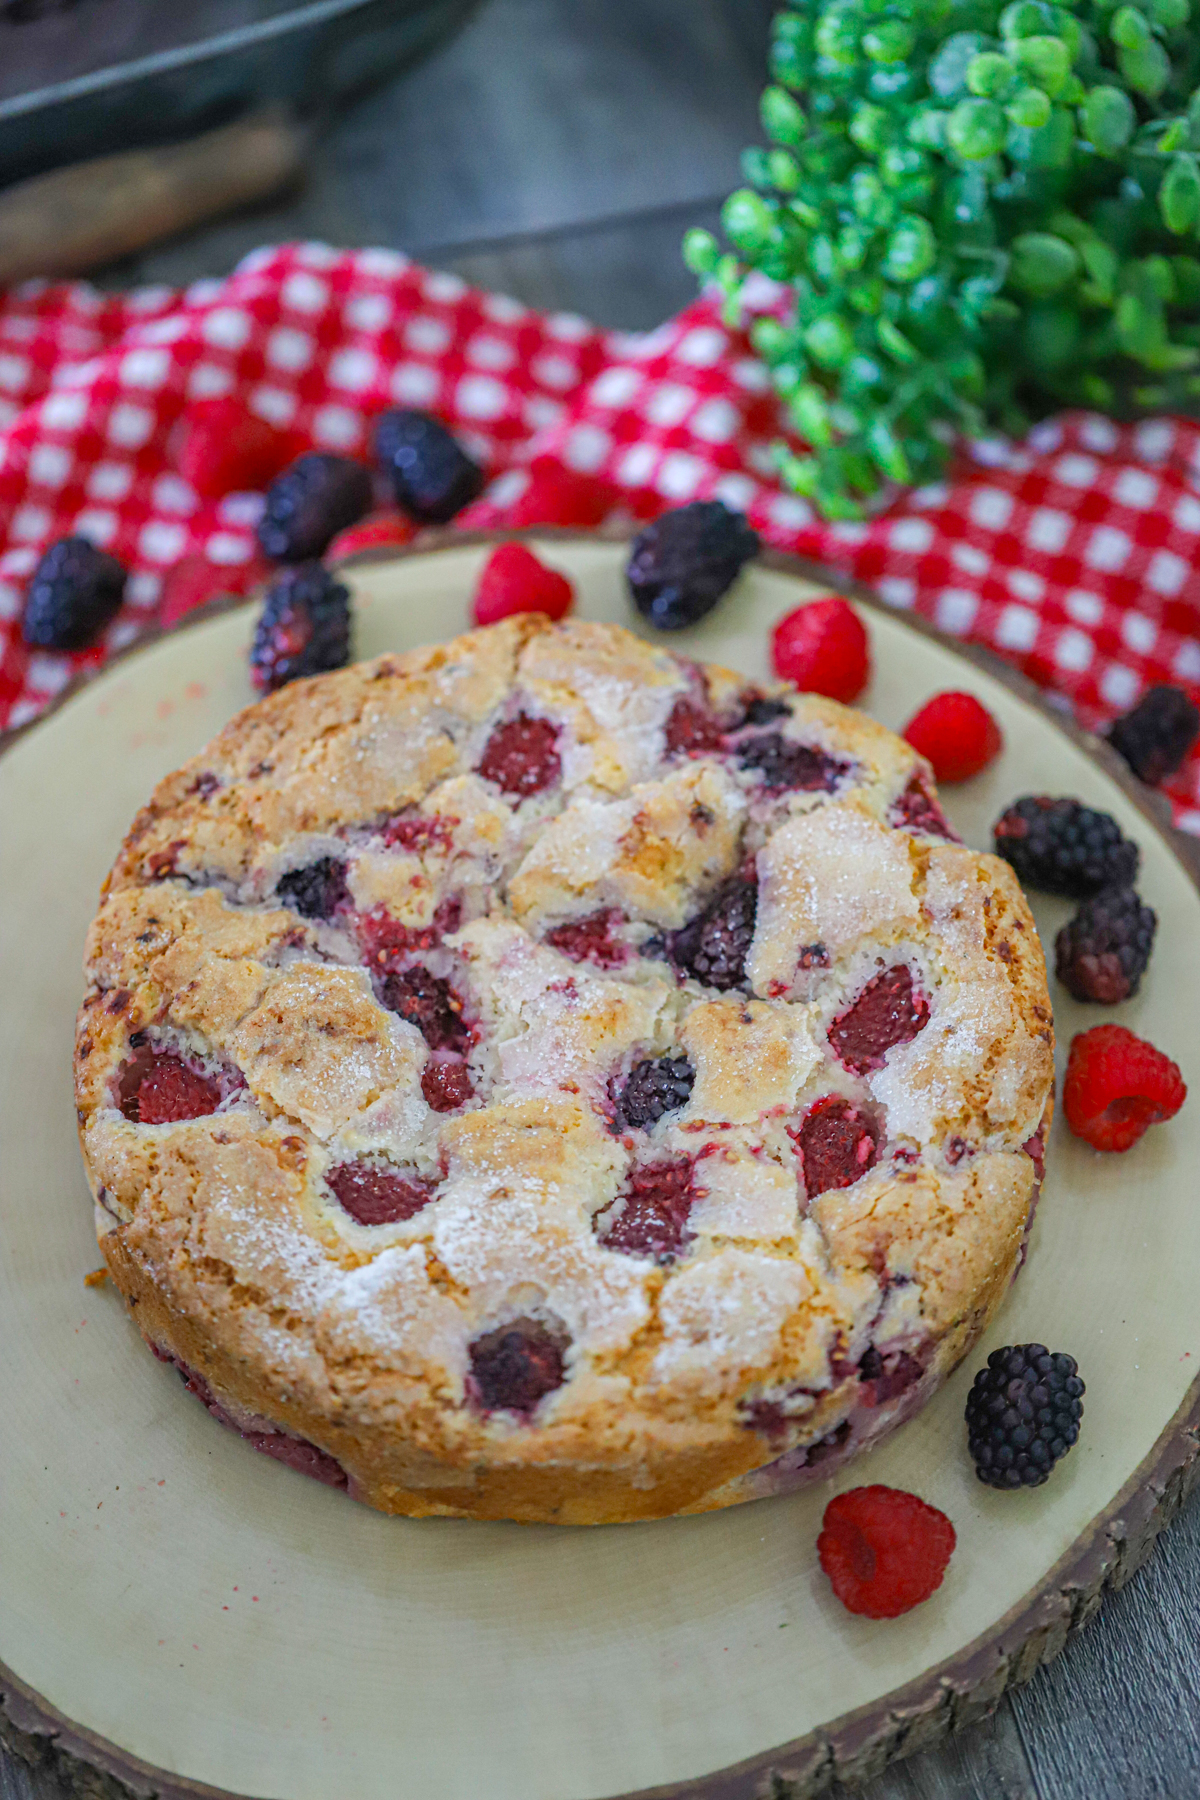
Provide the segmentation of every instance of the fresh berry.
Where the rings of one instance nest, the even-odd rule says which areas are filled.
[[[881,1067],[888,1050],[913,1040],[928,1022],[930,1011],[928,1001],[915,985],[910,967],[899,963],[874,977],[846,1010],[836,1017],[828,1028],[828,1041],[845,1067],[858,1075]]]
[[[648,1165],[632,1170],[621,1196],[597,1215],[595,1225],[598,1238],[606,1248],[626,1254],[648,1257],[663,1265],[675,1260],[691,1240],[686,1226],[694,1199],[693,1164],[685,1160]]]
[[[260,692],[275,691],[296,678],[311,676],[344,666],[349,657],[350,637],[349,590],[316,561],[282,571],[268,588],[250,654],[251,678]]]
[[[744,984],[745,965],[755,930],[758,894],[757,882],[739,873],[720,888],[702,913],[667,938],[667,953],[675,968],[705,985],[725,991]]]
[[[1200,735],[1200,710],[1182,688],[1167,683],[1151,687],[1133,709],[1113,722],[1107,733],[1109,741],[1141,780],[1151,785],[1156,784],[1179,768]]]
[[[561,763],[557,748],[558,730],[550,721],[523,714],[497,726],[489,738],[478,766],[480,776],[495,783],[503,791],[523,799],[542,791],[556,782],[561,774]]]
[[[1076,1361],[1070,1355],[1049,1352],[1044,1345],[1033,1343],[1000,1348],[989,1355],[987,1366],[977,1373],[965,1406],[969,1449],[979,1479],[992,1487],[1008,1489],[1041,1485],[1078,1438],[1085,1386],[1078,1374]]]
[[[604,968],[618,968],[630,958],[629,946],[613,935],[616,928],[625,922],[623,914],[615,909],[605,909],[553,928],[546,933],[546,942],[575,962],[590,962]]]
[[[231,600],[243,595],[270,576],[271,566],[266,559],[256,555],[233,570],[230,566],[213,564],[204,554],[189,554],[171,567],[165,576],[158,608],[158,620],[163,629],[170,629],[186,616],[211,601],[222,599]]]
[[[681,697],[675,702],[666,724],[664,734],[667,754],[701,755],[719,751],[724,746],[724,734],[718,720],[706,707],[687,697]]]
[[[485,1411],[509,1411],[530,1417],[544,1396],[560,1387],[565,1379],[565,1342],[563,1336],[553,1332],[536,1319],[518,1319],[479,1338],[469,1345],[471,1391],[478,1405]]]
[[[446,523],[479,495],[484,483],[484,473],[439,420],[418,410],[396,409],[381,414],[374,428],[374,449],[379,462],[390,481],[398,504],[411,517],[423,523]]]
[[[552,456],[544,455],[534,459],[530,467],[530,480],[524,492],[506,512],[507,523],[512,526],[552,524],[590,529],[602,524],[612,511],[619,497],[618,491],[610,482],[572,470]]]
[[[276,893],[281,902],[307,919],[329,920],[338,907],[349,898],[346,876],[346,863],[327,857],[286,874],[277,882]]]
[[[643,529],[633,541],[626,571],[629,588],[637,610],[660,630],[678,630],[694,624],[710,612],[736,579],[744,564],[759,553],[760,541],[742,514],[713,499],[668,511]]]
[[[899,1617],[930,1597],[941,1584],[956,1543],[955,1527],[943,1513],[908,1492],[880,1485],[856,1488],[835,1497],[826,1507],[817,1546],[818,1557],[837,1597],[849,1611],[871,1618]]]
[[[1055,799],[1045,796],[1025,796],[1010,806],[993,827],[996,852],[1008,860],[1023,883],[1031,887],[1073,898],[1087,898],[1107,887],[1132,885],[1141,859],[1137,845],[1125,838],[1113,817],[1068,798]]]
[[[1003,748],[1003,738],[996,720],[971,693],[948,691],[933,696],[912,718],[903,733],[905,740],[930,763],[938,782],[955,783],[971,779],[991,763]]]
[[[361,1160],[338,1164],[327,1172],[326,1181],[342,1208],[360,1224],[372,1226],[403,1221],[412,1217],[431,1201],[432,1190],[428,1183],[381,1164]]]
[[[216,500],[232,492],[259,491],[267,487],[297,452],[294,438],[250,411],[241,402],[225,396],[190,403],[182,424],[175,456],[176,469],[202,499]]]
[[[256,529],[261,550],[274,560],[299,564],[321,555],[335,535],[361,518],[371,507],[372,493],[370,471],[357,460],[322,452],[304,454],[273,481],[267,491],[264,511]]]
[[[480,626],[487,626],[519,613],[540,613],[554,620],[561,619],[570,611],[574,600],[574,587],[565,576],[544,564],[523,544],[507,543],[495,547],[482,569],[472,605],[473,621]]]
[[[888,815],[888,823],[894,827],[939,837],[952,842],[960,842],[959,838],[947,822],[940,806],[930,793],[924,775],[918,771],[910,779],[904,791],[892,805]]]
[[[760,774],[765,786],[776,791],[833,791],[848,770],[849,764],[818,749],[785,738],[778,732],[750,738],[741,748],[738,756],[742,767]]]
[[[838,1095],[828,1095],[817,1101],[809,1110],[799,1128],[788,1130],[799,1152],[806,1195],[811,1200],[824,1192],[850,1186],[875,1164],[878,1156],[878,1129],[870,1118],[850,1101]]]
[[[475,1093],[469,1072],[463,1063],[430,1059],[422,1073],[422,1092],[426,1102],[433,1111],[440,1113],[455,1111],[468,1103]]]
[[[856,700],[866,687],[871,673],[869,642],[866,629],[854,608],[841,596],[831,596],[800,605],[780,619],[772,632],[772,663],[777,674],[804,691],[821,694],[847,704]]]
[[[462,1019],[462,1003],[447,980],[433,975],[427,968],[417,966],[401,972],[389,974],[384,981],[382,991],[383,1004],[419,1030],[430,1049],[462,1051],[470,1044],[470,1034]]]
[[[1120,1003],[1136,993],[1150,958],[1157,922],[1155,911],[1142,903],[1133,887],[1107,890],[1082,904],[1075,917],[1059,930],[1055,944],[1057,977],[1077,1000],[1110,1005]]]
[[[616,1099],[615,1123],[619,1129],[648,1129],[669,1113],[679,1110],[688,1103],[695,1078],[694,1069],[686,1056],[664,1057],[639,1061],[631,1070]]]
[[[34,648],[73,651],[89,647],[120,608],[128,572],[117,559],[100,550],[80,535],[61,537],[45,551],[34,570],[26,590],[21,630],[26,644]]]
[[[1070,1129],[1099,1151],[1122,1152],[1131,1148],[1151,1125],[1170,1119],[1178,1112],[1188,1094],[1178,1066],[1159,1050],[1124,1027],[1105,1023],[1076,1036],[1071,1043],[1063,1092],[1064,1112]]]
[[[136,1059],[122,1077],[121,1110],[126,1118],[141,1124],[161,1124],[193,1119],[214,1113],[221,1102],[220,1085],[170,1052],[151,1052]]]
[[[395,509],[371,513],[337,533],[325,549],[324,560],[330,565],[352,557],[368,555],[384,555],[405,548],[416,537],[416,527],[406,515]]]

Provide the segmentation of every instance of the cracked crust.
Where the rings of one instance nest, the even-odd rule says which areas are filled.
[[[981,1331],[1013,1275],[1037,1182],[1034,1147],[1051,1102],[1052,1032],[1043,961],[1026,903],[1007,865],[928,830],[929,772],[905,743],[855,712],[810,695],[764,723],[747,722],[751,685],[726,671],[703,670],[614,627],[527,619],[285,688],[240,716],[194,761],[162,783],[123,844],[90,934],[76,1056],[80,1127],[104,1256],[146,1339],[188,1370],[205,1401],[274,1454],[312,1444],[356,1496],[389,1512],[589,1522],[623,1520],[726,1505],[827,1470],[931,1392]],[[531,1409],[483,1408],[471,1346],[514,1321],[532,1321],[564,1345],[564,1379]],[[730,880],[758,879],[756,929],[735,991],[714,991],[681,968],[672,940]],[[836,1058],[828,1032],[879,973],[904,968],[928,1009],[921,1028],[858,1072]],[[670,1259],[607,1246],[604,1222],[629,1208],[632,1175],[666,1163],[690,1169],[686,1236]],[[815,1102],[837,1094],[873,1121],[878,1160],[846,1185],[810,1193],[796,1135]],[[221,1094],[216,1112],[169,1124],[137,1123],[122,1086],[146,1046],[204,1072]],[[523,800],[476,772],[495,726],[519,717],[553,726],[557,776]],[[636,1060],[686,1056],[695,1077],[686,1104],[646,1128],[619,1129],[612,1096]],[[390,1224],[362,1225],[333,1196],[329,1171],[363,1161],[424,1185],[429,1203]],[[826,760],[822,787],[768,788],[753,748],[769,735]],[[343,890],[328,919],[307,917],[288,901],[287,875],[327,862],[342,868]],[[437,1036],[393,985],[414,969],[445,986],[458,1010]],[[428,1104],[429,1070],[462,1068],[473,1097],[445,1112]],[[672,722],[686,705],[710,721],[710,748],[671,752]]]

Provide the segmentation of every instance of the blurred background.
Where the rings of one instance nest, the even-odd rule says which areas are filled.
[[[0,275],[85,272],[108,288],[222,275],[259,243],[311,237],[338,246],[383,244],[539,307],[578,310],[603,326],[650,327],[695,295],[695,282],[680,262],[679,241],[688,224],[714,222],[720,199],[737,183],[739,150],[755,137],[773,0],[320,0],[301,6],[274,0],[10,0],[0,8],[0,181]],[[10,186],[79,160],[137,151],[66,188]],[[145,150],[192,138],[186,161]],[[257,114],[253,141],[228,126]]]

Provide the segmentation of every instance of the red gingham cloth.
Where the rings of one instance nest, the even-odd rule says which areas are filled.
[[[456,523],[464,527],[503,525],[526,485],[532,458],[545,455],[616,484],[623,510],[641,520],[669,505],[716,496],[745,511],[766,541],[837,567],[959,637],[997,649],[1093,727],[1128,708],[1151,681],[1200,686],[1200,427],[1170,418],[1121,427],[1100,416],[1073,412],[1039,426],[1023,444],[988,441],[965,450],[949,481],[900,495],[867,524],[825,524],[776,480],[769,445],[783,433],[777,403],[744,335],[723,326],[715,300],[705,296],[647,336],[604,332],[569,314],[543,315],[382,250],[337,252],[319,244],[256,251],[228,279],[107,296],[83,284],[25,284],[0,299],[0,729],[32,718],[76,671],[126,642],[156,615],[166,573],[184,555],[203,555],[236,593],[262,579],[253,533],[262,498],[244,493],[203,501],[172,466],[181,426],[194,402],[228,394],[308,446],[365,455],[370,418],[392,403],[436,411],[489,470],[490,488]],[[24,583],[45,546],[71,530],[114,552],[132,570],[125,606],[98,649],[74,657],[25,650],[19,628]],[[1200,754],[1168,786],[1179,824],[1200,832]]]

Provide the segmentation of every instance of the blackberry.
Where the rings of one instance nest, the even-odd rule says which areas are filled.
[[[264,553],[274,560],[292,563],[319,557],[337,533],[358,521],[371,508],[372,486],[369,470],[355,459],[315,451],[300,457],[279,475],[267,489],[264,512],[257,526],[257,538]]]
[[[779,791],[832,791],[849,768],[849,764],[812,747],[785,738],[778,732],[753,738],[741,748],[739,759],[742,767],[759,773],[766,787]]]
[[[128,573],[122,564],[80,535],[61,537],[45,551],[32,574],[26,592],[21,631],[26,644],[34,648],[73,651],[88,647],[120,608]]]
[[[994,1487],[1011,1489],[1043,1484],[1054,1465],[1078,1439],[1085,1387],[1073,1358],[1065,1353],[1051,1353],[1043,1345],[1034,1343],[1001,1348],[989,1355],[987,1367],[977,1373],[965,1409],[970,1452],[980,1480]]]
[[[1157,922],[1155,911],[1144,904],[1131,886],[1106,891],[1082,905],[1072,920],[1061,928],[1055,941],[1056,976],[1076,999],[1110,1005],[1124,1001],[1136,993],[1150,958]]]
[[[565,1379],[565,1338],[536,1319],[518,1319],[473,1341],[469,1346],[471,1390],[476,1401],[484,1411],[509,1410],[529,1417],[546,1394],[560,1387]]]
[[[791,702],[783,697],[765,697],[760,695],[750,698],[746,703],[743,716],[740,722],[741,726],[762,726],[777,719],[791,716]]]
[[[435,976],[426,968],[418,966],[405,971],[388,975],[383,985],[382,998],[386,1007],[417,1027],[431,1050],[463,1050],[469,1045],[469,1035],[461,1017],[462,1005],[447,980]]]
[[[287,873],[277,883],[276,894],[283,904],[310,920],[329,920],[340,903],[349,898],[346,880],[346,863],[330,858],[322,858],[314,863]]]
[[[715,500],[694,503],[665,513],[642,530],[634,540],[625,574],[636,609],[660,630],[678,630],[693,624],[710,612],[735,579],[746,561],[757,555],[761,542],[742,514]]]
[[[689,1100],[695,1077],[694,1069],[686,1056],[643,1059],[634,1065],[617,1098],[615,1119],[619,1129],[648,1129],[664,1116],[685,1106]]]
[[[251,679],[260,692],[274,691],[293,680],[342,667],[348,661],[350,630],[349,591],[318,562],[307,562],[282,571],[268,588],[250,654]]]
[[[669,933],[666,942],[668,956],[677,969],[709,987],[725,991],[743,985],[745,977],[745,963],[754,934],[757,912],[758,890],[756,880],[739,874],[723,884],[703,912],[679,930]]]
[[[1008,860],[1023,883],[1034,888],[1072,898],[1087,898],[1107,888],[1130,885],[1135,879],[1140,859],[1138,847],[1123,835],[1114,818],[1069,798],[1054,799],[1047,796],[1023,796],[1007,809],[994,826],[995,851]]]
[[[1106,733],[1109,741],[1139,778],[1148,784],[1156,784],[1178,769],[1200,734],[1200,711],[1182,688],[1168,684],[1151,686],[1132,711],[1115,720]]]
[[[393,409],[380,416],[374,430],[374,449],[379,462],[388,477],[400,508],[422,523],[446,523],[478,496],[484,484],[484,473],[441,422],[430,415],[417,410]]]

